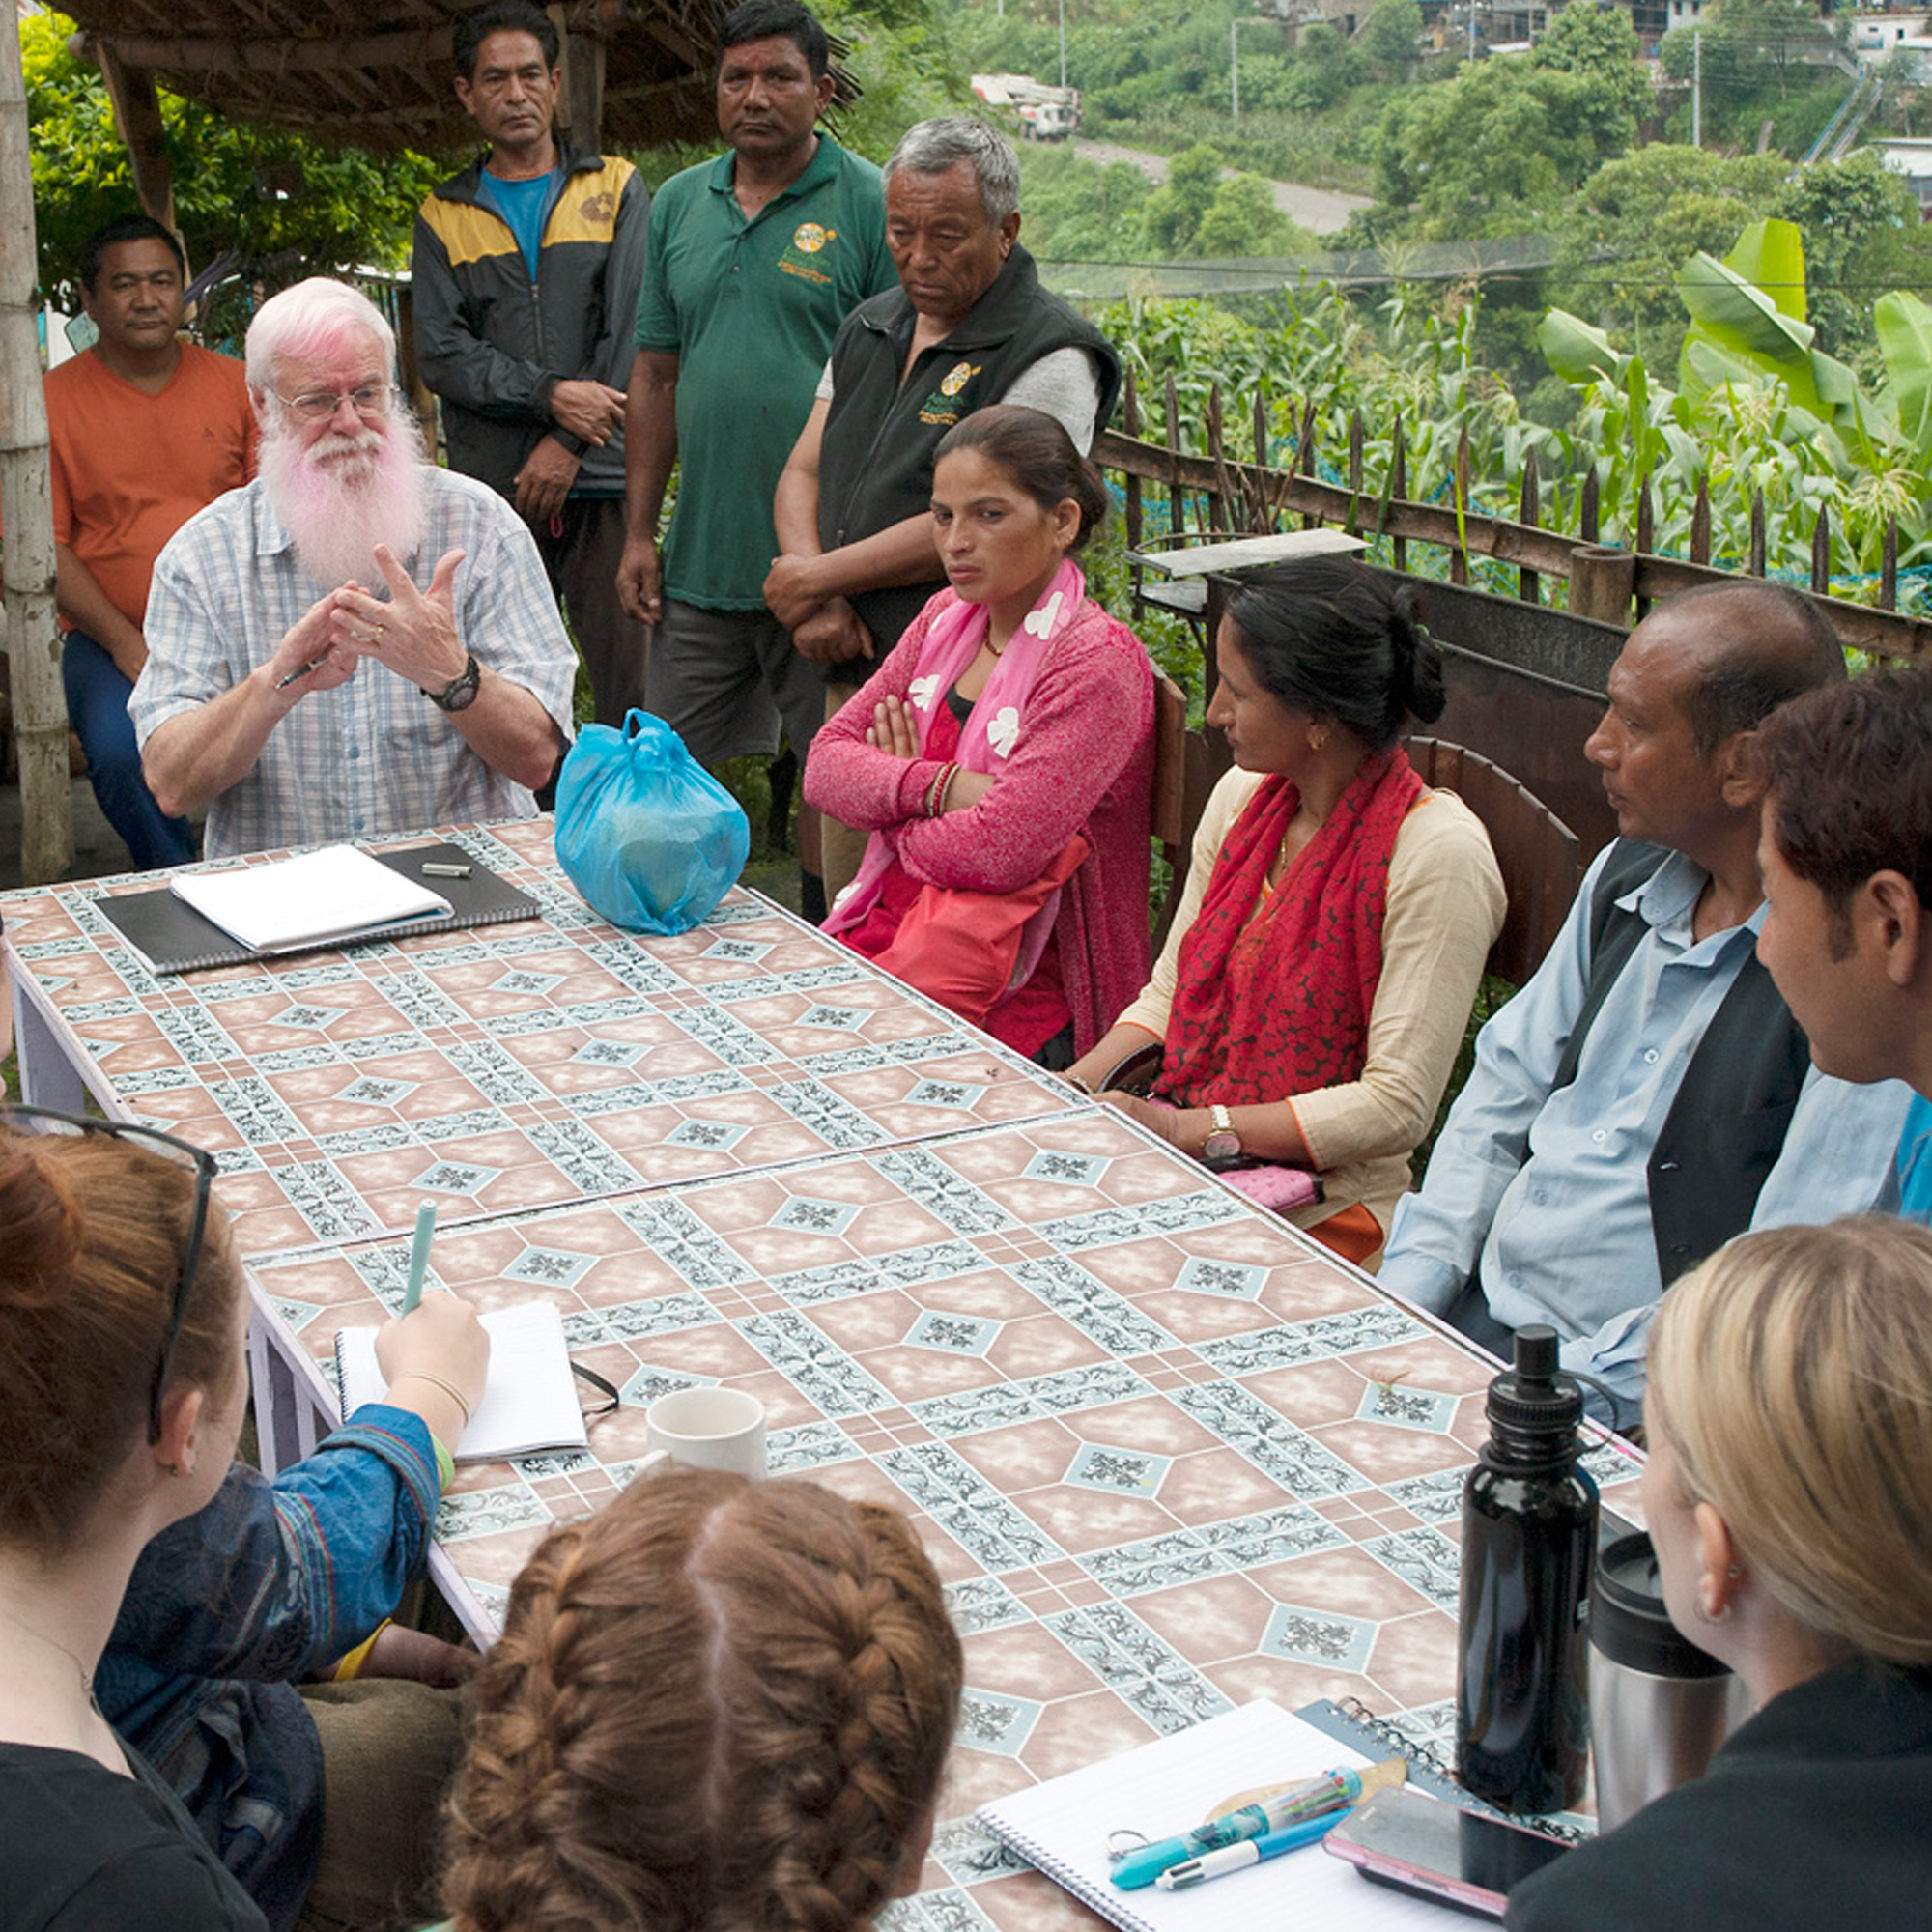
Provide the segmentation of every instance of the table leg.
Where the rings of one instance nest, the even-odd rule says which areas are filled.
[[[27,1103],[71,1112],[82,1111],[87,1097],[84,1076],[70,1051],[65,1033],[27,989],[28,976],[22,971],[14,977],[14,1008],[21,1099]]]

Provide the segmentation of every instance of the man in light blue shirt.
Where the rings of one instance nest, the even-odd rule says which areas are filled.
[[[1892,1157],[1909,1094],[1896,1085],[1855,1088],[1811,1069],[1808,1046],[1754,955],[1763,906],[1756,859],[1761,784],[1749,760],[1755,728],[1777,704],[1817,686],[1844,683],[1842,650],[1808,600],[1777,585],[1711,585],[1662,604],[1632,635],[1609,676],[1610,705],[1584,752],[1600,769],[1623,836],[1591,866],[1566,925],[1532,981],[1482,1030],[1475,1069],[1444,1126],[1422,1188],[1398,1206],[1379,1282],[1502,1352],[1520,1324],[1548,1321],[1562,1335],[1564,1366],[1597,1376],[1617,1399],[1619,1422],[1633,1420],[1642,1393],[1648,1324],[1666,1284],[1746,1227],[1819,1220],[1890,1202]]]
[[[1817,1066],[1851,1083],[1904,1080],[1916,1091],[1898,1150],[1899,1213],[1919,1223],[1932,1223],[1932,671],[1918,668],[1874,671],[1796,701],[1768,724],[1755,751],[1767,784],[1759,853],[1767,899],[1758,954],[1807,1034]]]

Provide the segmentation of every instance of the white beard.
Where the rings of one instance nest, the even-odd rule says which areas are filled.
[[[413,417],[397,408],[383,426],[364,422],[353,433],[332,432],[305,445],[298,423],[274,411],[258,446],[258,471],[269,504],[292,538],[301,567],[320,591],[353,582],[380,594],[385,583],[373,553],[378,542],[386,545],[406,568],[421,544],[428,507],[423,473],[427,451]]]

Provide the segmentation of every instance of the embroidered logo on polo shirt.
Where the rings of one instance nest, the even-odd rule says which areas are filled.
[[[955,400],[984,366],[962,360],[954,365],[941,381],[937,389],[927,397],[919,413],[921,424],[952,426],[966,412]]]
[[[812,221],[805,221],[795,228],[777,265],[781,272],[796,276],[819,286],[829,285],[834,277],[810,259],[823,253],[836,240],[838,231]]]

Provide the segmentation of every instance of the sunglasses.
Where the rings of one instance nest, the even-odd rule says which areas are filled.
[[[150,1394],[148,1441],[157,1443],[162,1433],[161,1403],[174,1352],[195,1283],[204,1239],[211,1190],[218,1167],[213,1154],[179,1137],[140,1124],[81,1116],[31,1105],[11,1103],[0,1106],[0,1123],[35,1133],[98,1134],[125,1140],[195,1171],[196,1186],[189,1233]]]

